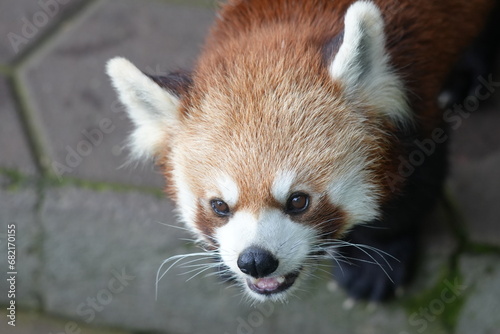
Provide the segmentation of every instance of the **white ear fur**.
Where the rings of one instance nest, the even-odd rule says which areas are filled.
[[[332,77],[343,84],[347,98],[358,99],[362,96],[366,99],[366,103],[377,108],[381,113],[385,114],[397,123],[404,124],[410,122],[412,118],[410,109],[408,105],[402,83],[389,64],[389,57],[385,48],[384,22],[379,8],[371,2],[365,1],[358,1],[350,6],[345,16],[345,23],[343,41],[336,56],[330,65],[329,70]]]
[[[108,61],[106,68],[113,85],[119,96],[120,100],[125,106],[129,116],[135,127],[129,138],[129,144],[131,152],[131,157],[136,160],[151,158],[157,154],[168,133],[178,123],[178,113],[179,101],[177,97],[161,87],[127,60],[119,56]]]

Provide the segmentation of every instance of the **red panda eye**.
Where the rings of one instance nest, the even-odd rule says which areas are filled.
[[[219,199],[215,199],[211,201],[211,206],[214,212],[219,216],[225,216],[229,215],[230,212],[228,204],[223,201]]]
[[[291,195],[287,201],[286,208],[286,212],[290,214],[296,214],[304,212],[307,209],[309,205],[309,197],[307,194],[301,193],[295,193]]]

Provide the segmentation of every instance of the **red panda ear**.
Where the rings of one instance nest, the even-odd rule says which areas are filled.
[[[329,71],[333,79],[338,81],[342,84],[347,99],[358,100],[360,96],[364,96],[368,99],[362,102],[374,107],[397,123],[407,123],[411,120],[411,116],[402,82],[389,63],[389,56],[385,47],[384,21],[379,8],[371,2],[365,1],[357,1],[349,7],[346,13],[343,37],[337,53],[329,66]]]
[[[192,85],[192,81],[190,72],[184,71],[179,71],[170,73],[166,76],[156,76],[145,73],[150,78],[161,87],[165,89],[179,98],[185,95],[188,91]]]
[[[179,119],[179,96],[183,93],[186,86],[186,77],[175,74],[170,77],[150,77],[142,72],[126,59],[118,57],[107,61],[107,72],[111,79],[114,87],[117,92],[121,102],[125,105],[128,115],[134,125],[134,130],[130,135],[128,143],[131,151],[131,157],[136,160],[141,160],[154,157],[159,153],[167,138],[175,129],[178,125]]]

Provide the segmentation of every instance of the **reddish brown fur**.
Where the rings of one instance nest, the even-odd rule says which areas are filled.
[[[411,93],[410,98],[416,113],[425,123],[427,129],[434,129],[441,118],[435,104],[436,97],[446,76],[462,51],[480,31],[484,24],[488,13],[494,5],[494,0],[473,0],[416,1],[376,0],[374,2],[382,11],[386,25],[387,45],[393,63],[400,74],[404,77],[405,83]],[[245,37],[261,29],[274,35],[281,35],[309,45],[319,50],[343,29],[344,13],[354,0],[339,0],[335,1],[323,0],[296,1],[282,0],[231,0],[223,9],[217,22],[208,38],[204,54],[200,58],[196,82],[206,75],[205,68],[212,68],[210,57],[216,55],[228,60],[244,49]],[[301,54],[300,44],[289,51]],[[264,33],[260,37],[264,40],[270,37]],[[225,42],[230,40],[236,43]]]
[[[324,192],[328,178],[324,176],[337,167],[345,166],[349,155],[344,152],[364,151],[372,161],[368,166],[381,188],[381,201],[390,196],[391,190],[385,180],[387,172],[397,173],[396,157],[400,148],[391,133],[395,128],[390,122],[370,109],[356,110],[357,106],[348,105],[339,99],[339,88],[329,75],[323,52],[326,44],[343,30],[344,14],[352,1],[311,0],[307,1],[265,0],[233,1],[224,6],[196,66],[191,89],[182,99],[183,111],[182,129],[174,139],[173,147],[184,147],[174,152],[175,164],[185,166],[189,179],[197,181],[191,184],[197,197],[206,200],[206,189],[216,188],[214,179],[219,170],[231,170],[237,179],[241,194],[238,207],[256,213],[264,206],[275,206],[269,190],[277,169],[290,167],[299,171],[298,179],[304,179],[319,192]],[[441,116],[435,102],[442,83],[459,53],[479,31],[486,13],[492,5],[492,0],[460,1],[460,6],[456,1],[390,1],[376,0],[385,18],[388,49],[394,66],[408,89],[411,106],[425,134],[440,124]],[[212,220],[202,214],[197,225],[208,224],[213,229]],[[310,131],[322,134],[323,142],[311,140]],[[331,208],[332,216],[344,216],[335,208]],[[295,157],[299,155],[303,165],[297,165]],[[356,112],[363,112],[366,117],[360,117]],[[333,123],[334,127],[322,126]]]

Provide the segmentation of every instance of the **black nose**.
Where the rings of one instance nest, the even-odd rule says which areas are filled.
[[[237,262],[238,266],[242,272],[256,278],[264,277],[274,272],[277,268],[279,264],[279,260],[274,257],[272,253],[264,249],[255,246],[251,246],[243,251],[239,256]]]

